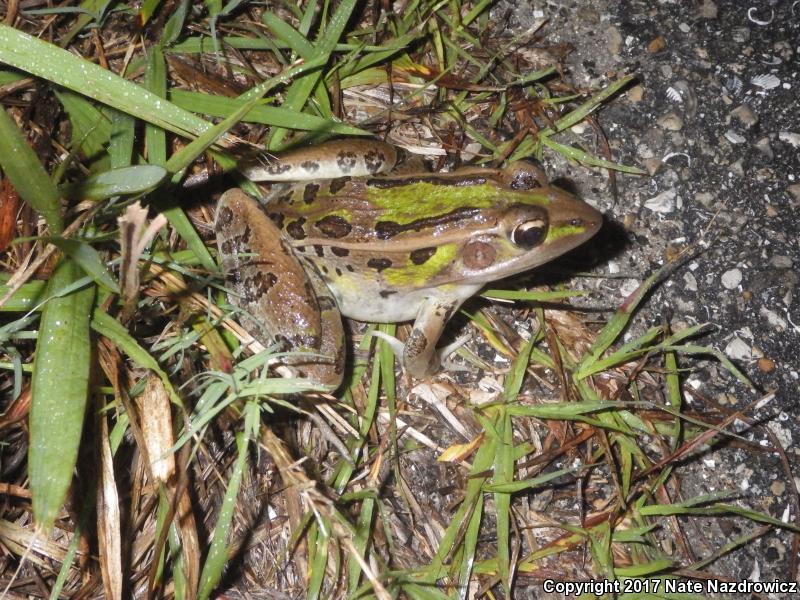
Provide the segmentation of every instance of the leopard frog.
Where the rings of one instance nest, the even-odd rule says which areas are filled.
[[[502,169],[468,168],[448,173],[391,173],[398,156],[396,148],[377,141],[334,141],[249,166],[242,171],[253,181],[286,181],[272,184],[259,202],[235,188],[225,192],[217,205],[215,231],[231,303],[240,309],[245,326],[259,342],[276,343],[291,354],[285,364],[322,387],[333,390],[341,383],[345,359],[342,315],[361,321],[384,322],[415,321],[405,346],[394,340],[395,351],[400,350],[404,370],[420,379],[438,370],[441,356],[435,347],[447,322],[461,304],[488,283],[544,264],[589,239],[601,227],[602,214],[581,200],[549,184],[541,170],[530,162],[517,161]]]

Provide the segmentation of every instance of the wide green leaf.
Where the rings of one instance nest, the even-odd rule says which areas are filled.
[[[20,196],[42,215],[48,224],[52,233],[57,234],[63,230],[63,223],[60,211],[60,200],[58,191],[17,126],[5,110],[0,110],[0,166]]]
[[[82,276],[82,271],[74,261],[65,258],[50,279],[46,294],[52,297],[43,308],[32,381],[32,396],[30,416],[29,474],[34,516],[37,522],[47,529],[51,527],[66,496],[76,463],[88,393],[91,352],[89,323],[95,291],[93,284],[59,297],[56,293],[72,284]]]
[[[77,184],[69,186],[65,186],[63,190],[66,195],[75,198],[95,200],[102,200],[113,196],[139,194],[146,192],[155,187],[165,178],[167,171],[162,167],[154,165],[140,165],[113,169],[91,176]]]

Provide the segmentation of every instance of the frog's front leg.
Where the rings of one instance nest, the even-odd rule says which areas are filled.
[[[442,351],[436,349],[436,345],[443,332],[446,323],[466,298],[449,296],[447,297],[433,297],[426,299],[420,307],[411,333],[404,346],[402,356],[402,363],[405,370],[412,376],[419,379],[424,378],[435,373],[440,369],[442,359],[452,350],[448,349]]]

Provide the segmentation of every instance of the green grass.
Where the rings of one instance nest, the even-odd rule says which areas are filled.
[[[151,591],[207,599],[257,573],[261,585],[312,598],[464,598],[479,589],[488,597],[510,597],[525,578],[548,574],[570,580],[578,563],[599,579],[667,578],[682,569],[699,571],[758,536],[750,531],[692,565],[664,551],[659,535],[681,526],[676,518],[731,516],[778,529],[798,529],[721,494],[669,503],[664,495],[681,461],[691,460],[700,447],[736,438],[729,420],[720,425],[683,411],[684,372],[712,356],[744,387],[748,381],[720,351],[700,344],[703,325],[672,332],[666,323],[639,332],[636,319],[647,294],[680,265],[672,262],[651,276],[601,325],[588,326],[575,314],[567,326],[548,309],[582,291],[489,290],[485,297],[524,303],[530,314],[526,340],[483,310],[466,307],[464,316],[510,364],[498,372],[468,347],[459,352],[497,384],[493,395],[447,380],[426,390],[441,403],[415,409],[405,378],[396,379],[393,352],[367,331],[355,334],[346,381],[336,396],[321,402],[308,382],[270,373],[271,348],[255,354],[224,297],[213,244],[208,243],[210,196],[177,202],[176,187],[197,161],[233,170],[238,151],[256,146],[272,151],[344,136],[388,133],[401,141],[401,125],[432,133],[418,145],[453,152],[460,140],[478,143],[483,163],[556,153],[587,167],[642,173],[597,155],[570,129],[618,98],[634,76],[623,76],[588,95],[553,92],[570,88],[555,68],[527,69],[514,40],[492,31],[487,2],[411,0],[401,16],[344,0],[274,6],[185,2],[166,20],[161,2],[146,2],[138,15],[134,6],[85,1],[80,10],[31,12],[20,30],[0,24],[0,85],[18,84],[30,75],[48,86],[47,102],[63,111],[52,145],[65,151],[37,155],[25,139],[33,127],[23,111],[30,89],[4,98],[0,119],[0,168],[42,224],[20,238],[4,260],[7,270],[0,291],[0,360],[18,405],[31,398],[28,470],[31,501],[15,505],[16,517],[62,536],[76,530],[119,542],[126,550],[109,557],[114,545],[100,546],[100,567],[119,564]],[[90,465],[103,448],[106,485],[112,480],[130,523],[64,512],[65,504],[93,507],[100,484]],[[55,596],[76,594],[76,533],[62,566],[36,574]],[[152,374],[172,405],[165,414],[143,414],[136,409]],[[121,216],[140,219],[129,249],[120,252]],[[171,454],[179,465],[166,481],[152,478],[154,462]],[[172,61],[190,61],[198,85],[187,90]],[[125,40],[102,56],[87,41],[96,27],[101,40]],[[548,496],[559,509],[558,517],[531,507]],[[188,497],[200,522],[176,518]],[[586,515],[579,506],[603,496],[603,508]],[[147,219],[159,215],[169,226],[146,232]],[[109,578],[94,577],[92,590],[113,589]],[[509,140],[495,134],[500,126],[519,133]],[[663,452],[655,457],[645,440],[656,440]],[[134,35],[136,19],[146,24],[146,36]],[[138,199],[151,211],[134,217]],[[25,545],[9,545],[19,561]],[[55,16],[47,36],[35,35]],[[254,559],[250,541],[264,544]],[[35,553],[22,568],[44,561]],[[20,427],[9,416],[5,431]],[[94,425],[106,418],[110,433]],[[453,479],[430,478],[431,470]]]

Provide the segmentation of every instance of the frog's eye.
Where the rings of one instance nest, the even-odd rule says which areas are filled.
[[[511,241],[518,246],[525,248],[532,248],[541,244],[545,239],[547,232],[547,224],[545,220],[539,219],[531,219],[520,224],[511,232]]]

